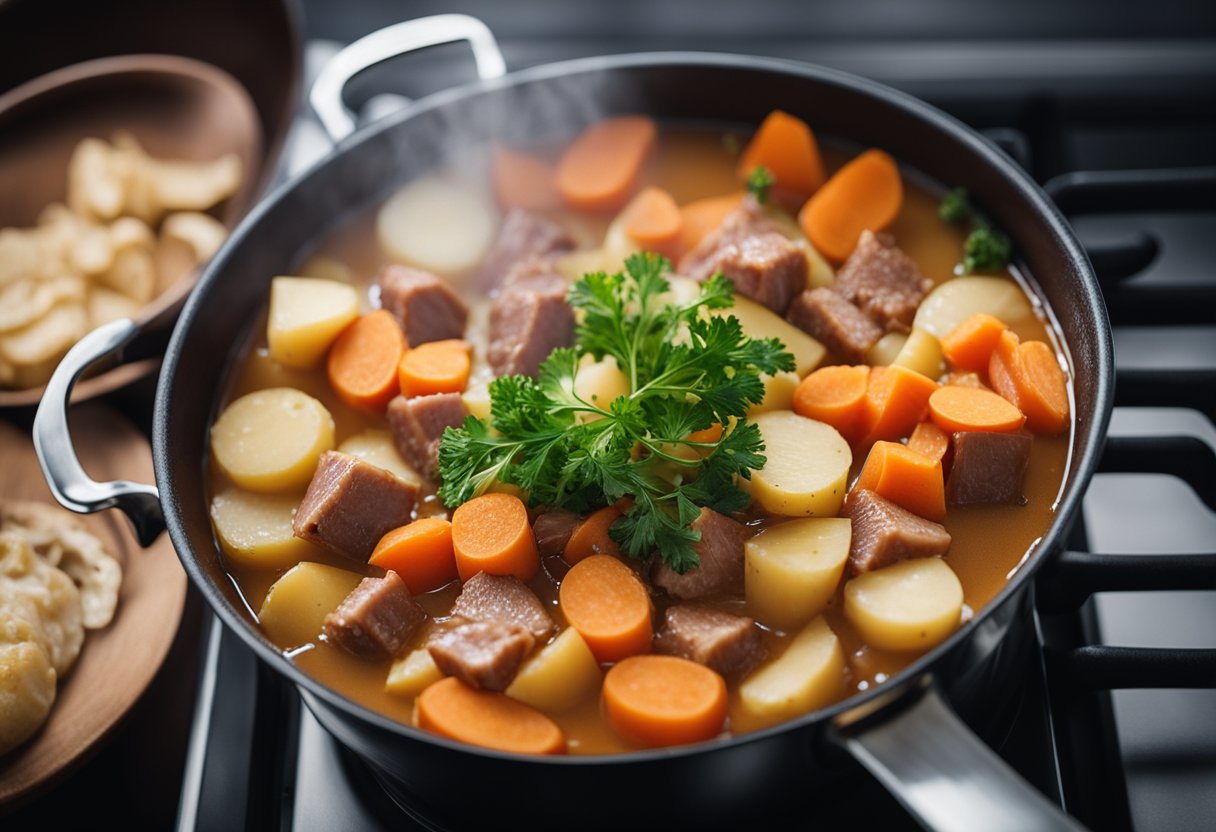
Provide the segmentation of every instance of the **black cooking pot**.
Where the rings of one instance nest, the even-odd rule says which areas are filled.
[[[88,336],[68,355],[49,387],[34,430],[45,470],[62,503],[80,512],[120,506],[148,542],[165,525],[189,574],[221,619],[269,666],[297,685],[305,702],[325,728],[367,762],[392,792],[440,826],[466,829],[510,817],[538,827],[678,824],[714,828],[796,818],[811,826],[820,800],[834,799],[837,778],[859,776],[851,756],[876,775],[921,822],[939,829],[1050,829],[1076,826],[1003,764],[954,713],[984,732],[1022,669],[1032,637],[1032,575],[1058,551],[1097,461],[1112,402],[1112,348],[1106,315],[1088,259],[1060,215],[1028,176],[989,142],[948,116],[906,95],[860,78],[802,63],[708,54],[650,54],[581,60],[531,69],[431,96],[342,142],[319,166],[275,193],[236,230],[209,267],[179,321],[165,358],[156,401],[153,443],[158,487],[90,482],[76,463],[66,434],[65,403],[73,381],[85,367],[119,350],[135,333],[131,324],[115,323]],[[757,733],[690,746],[599,757],[531,758],[470,747],[417,730],[361,707],[302,672],[262,635],[225,571],[209,519],[205,471],[209,430],[228,377],[267,297],[270,278],[291,271],[312,246],[353,214],[376,204],[401,184],[440,167],[458,142],[557,139],[606,114],[643,112],[662,120],[753,126],[775,107],[805,118],[820,133],[887,150],[901,162],[938,180],[964,186],[1014,240],[1021,265],[1056,318],[1074,382],[1076,423],[1066,480],[1052,527],[1000,594],[953,635],[884,684],[819,711]],[[471,38],[484,76],[502,71],[492,39],[475,20],[446,16],[402,25],[409,45]],[[339,133],[352,125],[338,104],[343,80],[369,62],[357,43],[313,94],[326,124]],[[376,60],[400,49],[380,32],[371,39]]]

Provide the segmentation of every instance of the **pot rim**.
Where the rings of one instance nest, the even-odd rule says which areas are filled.
[[[721,748],[763,741],[775,735],[838,724],[888,707],[893,700],[934,674],[934,667],[1016,594],[1060,545],[1097,464],[1113,407],[1113,346],[1105,307],[1090,261],[1063,216],[1033,179],[996,146],[952,116],[911,95],[863,77],[805,62],[775,58],[704,52],[651,52],[574,59],[518,70],[500,78],[473,82],[426,96],[400,112],[362,128],[337,143],[330,153],[296,178],[281,185],[246,215],[211,261],[177,322],[164,360],[156,394],[153,429],[154,462],[168,531],[187,571],[218,617],[262,660],[309,695],[364,724],[402,737],[463,753],[527,764],[574,766],[628,765],[713,752]],[[378,712],[347,697],[300,669],[234,608],[204,572],[178,515],[178,500],[167,466],[170,405],[176,364],[188,331],[204,313],[205,289],[219,277],[235,247],[301,183],[316,176],[371,137],[419,115],[476,96],[512,87],[587,73],[659,66],[757,70],[797,76],[877,100],[880,105],[903,111],[965,145],[1013,187],[1035,209],[1040,222],[1077,271],[1086,305],[1097,322],[1093,361],[1096,367],[1093,425],[1082,448],[1072,448],[1065,484],[1051,524],[1000,591],[950,636],[883,683],[829,706],[760,730],[684,746],[593,755],[534,756],[473,746],[427,732]],[[1072,359],[1067,341],[1061,345]]]

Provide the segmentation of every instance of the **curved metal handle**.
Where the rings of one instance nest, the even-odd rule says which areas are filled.
[[[927,687],[909,704],[886,719],[872,723],[864,720],[841,730],[837,739],[861,764],[871,772],[924,827],[939,832],[970,832],[977,829],[998,831],[1079,832],[1085,828],[1029,784],[986,745],[960,719],[931,685]]]
[[[398,23],[367,35],[344,48],[327,63],[312,86],[309,97],[311,105],[329,136],[335,144],[356,130],[355,117],[344,104],[342,96],[347,83],[361,72],[383,61],[426,47],[466,40],[471,46],[479,77],[484,80],[500,77],[506,72],[505,62],[495,39],[488,27],[478,19],[463,14],[442,14]]]
[[[90,478],[81,465],[72,444],[67,415],[71,394],[78,379],[87,369],[105,359],[115,356],[140,333],[140,329],[128,318],[99,327],[74,345],[57,367],[43,395],[33,423],[33,442],[45,477],[55,499],[67,509],[79,513],[93,513],[117,506],[131,520],[141,546],[148,547],[165,528],[157,489],[153,486],[124,481],[98,482]]]

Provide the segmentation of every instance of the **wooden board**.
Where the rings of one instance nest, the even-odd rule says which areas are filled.
[[[73,515],[101,540],[123,566],[123,580],[114,620],[103,630],[89,631],[77,662],[60,681],[56,701],[46,722],[32,739],[0,759],[0,805],[50,784],[82,761],[134,705],[162,664],[181,620],[188,581],[167,536],[162,534],[149,550],[141,550],[124,515],[114,510],[88,516]],[[153,483],[151,448],[135,427],[118,413],[97,403],[74,408],[71,418],[74,442],[86,471],[97,480],[125,479],[136,482]],[[44,500],[53,504],[28,433],[0,419],[0,499]]]

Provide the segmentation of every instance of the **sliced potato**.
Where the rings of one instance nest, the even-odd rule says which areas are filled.
[[[482,382],[471,383],[462,394],[462,399],[467,413],[479,419],[489,419],[491,414],[491,401],[487,383]]]
[[[391,197],[379,211],[376,221],[378,238],[383,249],[394,258],[421,268],[445,274],[465,272],[478,265],[493,241],[497,228],[496,212],[483,196],[464,185],[446,178],[428,177],[408,184]]]
[[[787,631],[803,626],[823,610],[837,590],[849,553],[851,538],[851,521],[846,518],[823,517],[791,520],[769,528],[748,540],[745,546],[745,593],[749,614],[765,625]]]
[[[913,322],[914,329],[921,329],[938,338],[943,338],[971,315],[982,312],[993,315],[1010,326],[1032,314],[1030,303],[1019,285],[1011,279],[999,277],[964,275],[945,281],[932,290],[921,303]]]
[[[286,366],[309,369],[315,366],[338,336],[359,314],[358,295],[353,286],[333,280],[281,276],[272,279],[267,334],[270,356]]]
[[[258,614],[259,621],[270,640],[285,650],[317,641],[325,616],[337,608],[362,579],[361,574],[314,562],[303,562],[290,569],[271,586]]]
[[[568,627],[523,666],[505,692],[509,696],[539,709],[552,712],[566,710],[579,704],[598,691],[602,681],[600,666],[582,636],[572,627]]]
[[[758,414],[770,411],[788,410],[792,408],[794,394],[801,380],[795,372],[780,372],[772,376],[762,375],[765,392],[764,397],[760,404],[754,405],[748,409],[747,414],[749,418],[753,418]]]
[[[605,233],[603,245],[601,249],[602,269],[609,273],[623,272],[625,261],[630,255],[639,251],[640,247],[625,231],[627,218],[622,211],[609,225]]]
[[[393,474],[403,481],[421,486],[421,476],[401,457],[391,433],[384,430],[370,429],[350,437],[340,444],[336,450],[362,459]]]
[[[753,471],[750,480],[740,480],[740,484],[769,512],[789,516],[833,516],[838,513],[845,495],[847,478],[852,462],[852,453],[848,444],[835,429],[823,423],[803,417],[790,411],[771,411],[757,416],[753,421],[759,428],[765,443],[766,464],[762,469]]]
[[[732,315],[738,318],[746,335],[752,338],[778,338],[795,358],[795,370],[800,377],[805,377],[821,363],[826,353],[826,348],[818,341],[762,305],[740,295],[736,295],[733,307],[715,311],[711,314]]]
[[[354,274],[350,267],[343,262],[334,258],[322,256],[311,257],[300,268],[299,274],[304,277],[332,280],[345,283],[352,283],[354,279]]]
[[[844,613],[867,643],[884,650],[923,652],[945,639],[959,624],[963,602],[963,591],[957,576],[941,558],[931,557],[906,560],[853,578],[844,587]]]
[[[295,565],[312,550],[309,543],[293,535],[292,524],[299,501],[298,497],[252,493],[233,488],[227,488],[213,497],[210,508],[211,517],[224,552],[234,561],[245,566],[282,570]]]
[[[914,328],[907,337],[902,347],[891,364],[905,367],[920,373],[932,379],[937,379],[945,372],[946,367],[938,338],[925,330]]]
[[[845,659],[841,644],[822,616],[818,616],[799,633],[781,656],[758,669],[739,686],[740,700],[746,721],[757,727],[787,720],[832,703],[843,695],[845,686]]]
[[[431,684],[443,678],[443,674],[435,663],[427,649],[416,649],[394,662],[391,666],[385,684],[385,691],[400,696],[416,696]]]
[[[866,363],[875,366],[888,366],[894,362],[906,344],[907,334],[899,332],[889,332],[880,337],[869,350],[866,356]]]
[[[606,260],[602,249],[577,249],[554,259],[554,268],[558,274],[573,282],[582,278],[585,274],[609,270],[606,266]]]
[[[303,489],[310,481],[321,453],[334,448],[334,421],[327,409],[320,402],[300,391],[289,388],[271,388],[242,396],[227,406],[211,429],[212,450],[220,467],[236,485],[252,491],[269,492]]]
[[[580,363],[574,382],[575,393],[583,400],[594,406],[607,410],[613,401],[620,396],[627,396],[630,392],[629,379],[619,367],[615,359],[609,356],[598,362],[594,361],[592,356],[588,355]],[[601,417],[596,414],[580,414],[587,422]]]

